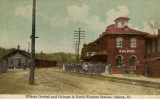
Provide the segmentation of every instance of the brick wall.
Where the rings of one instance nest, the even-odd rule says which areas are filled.
[[[160,78],[160,60],[158,60],[156,61],[148,62],[148,75],[149,77],[153,77]]]
[[[150,44],[150,53],[147,53],[147,58],[151,58],[160,57],[160,51],[158,51],[158,43],[159,37],[158,36],[153,38],[147,39],[146,44]],[[148,76],[151,77],[160,77],[160,60],[157,60],[153,61],[147,62],[148,66]],[[152,52],[152,44],[153,40],[155,43],[155,52]]]
[[[145,40],[144,36],[140,36],[126,35],[110,35],[106,36],[106,37],[108,45],[107,43],[108,60],[108,63],[111,64],[112,64],[113,69],[113,73],[120,73],[120,67],[117,67],[117,62],[116,60],[117,56],[122,56],[123,58],[123,64],[127,65],[126,66],[126,69],[131,69],[130,62],[130,60],[131,56],[135,56],[137,57],[137,61],[139,61],[145,58],[146,53]],[[145,63],[141,63],[143,64],[136,65],[136,68],[139,72],[139,74],[143,74],[144,76],[144,72],[145,68],[144,68],[146,64]],[[123,47],[121,48],[117,48],[116,45],[116,38],[119,38],[117,37],[122,37],[123,39]],[[133,38],[133,37],[137,39],[137,44],[136,48],[131,48],[130,45],[130,39]],[[134,50],[134,52],[119,52],[119,50]]]

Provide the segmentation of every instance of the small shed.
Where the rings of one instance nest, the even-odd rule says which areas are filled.
[[[30,63],[30,53],[27,52],[23,50],[20,50],[19,45],[18,48],[10,53],[3,57],[4,62],[4,66],[10,69],[27,69],[25,68],[29,67]]]

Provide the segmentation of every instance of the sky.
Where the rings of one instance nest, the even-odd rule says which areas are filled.
[[[39,38],[36,39],[36,52],[38,53],[42,51],[45,53],[52,53],[59,52],[74,53],[75,49],[74,44],[73,33],[80,28],[85,31],[85,39],[82,39],[80,49],[81,49],[84,43],[88,43],[93,41],[103,32],[104,32],[107,26],[114,23],[114,19],[118,17],[122,16],[130,18],[129,23],[129,27],[138,30],[143,31],[149,33],[156,33],[160,27],[159,22],[160,24],[160,0],[37,0],[36,9],[36,34]],[[32,6],[33,0],[0,0],[0,47],[9,48],[17,48],[18,44],[22,50],[28,50],[28,42],[31,42],[30,37],[32,29]],[[156,28],[150,28],[149,21]]]

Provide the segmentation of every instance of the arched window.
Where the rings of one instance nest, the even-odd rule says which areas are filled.
[[[116,39],[116,47],[121,48],[122,48],[122,43],[123,39],[120,37]]]
[[[118,56],[117,59],[117,66],[121,66],[122,64],[122,56]]]
[[[130,60],[131,66],[134,67],[136,66],[136,57],[134,56],[132,56]]]
[[[131,38],[130,42],[131,41],[130,47],[131,45],[131,48],[135,48],[136,46],[136,38]]]

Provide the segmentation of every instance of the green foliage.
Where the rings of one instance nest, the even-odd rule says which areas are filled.
[[[75,62],[75,55],[71,53],[68,53],[60,52],[58,53],[42,53],[42,59],[45,60],[57,60],[58,63],[70,63]],[[15,50],[14,48],[8,49],[0,47],[0,62],[3,62],[3,57],[9,53]],[[36,53],[36,58],[41,59],[41,53]]]
[[[14,48],[7,49],[0,47],[0,62],[3,62],[3,57],[9,53],[15,50]]]
[[[75,55],[71,53],[68,53],[61,52],[57,53],[42,53],[42,60],[57,60],[58,63],[66,63],[75,62]],[[41,53],[36,53],[36,58],[41,59]]]

